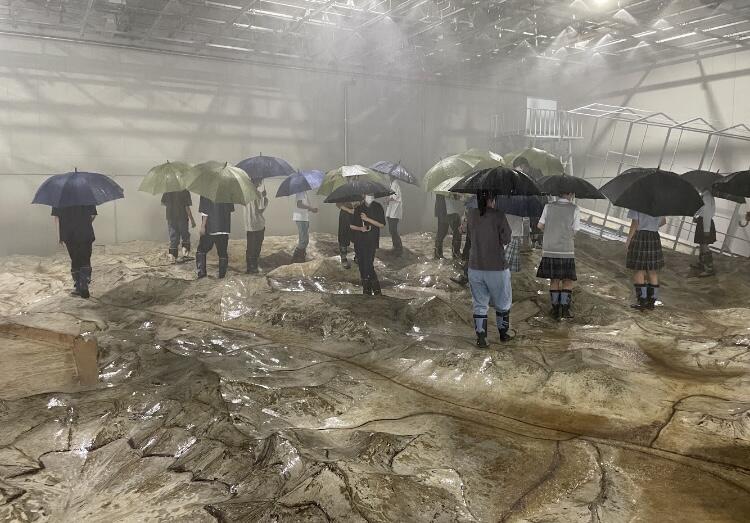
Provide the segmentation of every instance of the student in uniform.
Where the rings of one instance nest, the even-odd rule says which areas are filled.
[[[314,214],[318,212],[318,208],[311,205],[309,195],[309,191],[295,194],[295,207],[293,213],[293,218],[298,230],[298,243],[294,251],[292,258],[292,263],[303,263],[306,259],[306,250],[309,243],[309,212]]]
[[[710,245],[716,242],[716,233],[715,224],[713,220],[715,213],[715,200],[713,195],[709,189],[702,192],[703,205],[697,212],[694,217],[696,225],[694,241],[699,247],[699,256],[697,264],[691,264],[691,267],[699,272],[698,276],[704,277],[715,275],[712,253],[710,249]]]
[[[400,257],[403,253],[403,247],[401,238],[398,229],[399,223],[403,216],[402,193],[398,180],[395,176],[390,176],[391,182],[390,189],[394,193],[389,197],[387,207],[386,216],[389,231],[391,236],[393,248],[393,254]]]
[[[485,191],[477,194],[478,208],[468,210],[467,229],[471,239],[471,246],[468,270],[468,277],[472,296],[474,321],[478,348],[488,348],[487,338],[488,310],[491,303],[495,309],[497,327],[502,343],[512,339],[509,333],[512,298],[511,278],[505,259],[504,248],[511,240],[511,230],[503,211],[497,210],[495,196]]]
[[[434,257],[437,260],[444,258],[443,253],[443,246],[444,240],[450,228],[452,235],[452,256],[455,261],[459,261],[461,257],[461,251],[462,235],[460,230],[461,218],[464,212],[464,203],[458,195],[452,195],[447,197],[442,195],[436,195],[435,214],[438,221],[438,230],[436,235]]]
[[[364,295],[382,295],[380,284],[374,268],[374,263],[376,251],[379,247],[380,230],[385,226],[385,213],[383,207],[375,201],[373,195],[364,195],[362,201],[355,207],[350,227],[352,231],[352,237],[359,268]]]
[[[627,216],[632,220],[626,244],[627,248],[626,267],[634,271],[633,280],[637,302],[632,307],[639,309],[653,309],[659,298],[659,282],[658,271],[664,267],[664,260],[659,230],[666,222],[665,217],[656,217],[630,209]]]
[[[571,307],[573,283],[577,278],[575,262],[574,239],[575,234],[580,228],[580,220],[579,209],[573,202],[574,193],[561,194],[557,201],[550,202],[545,205],[538,223],[538,227],[543,233],[542,257],[537,272],[537,277],[550,279],[550,295],[552,308],[551,313],[554,319],[567,318],[572,318]]]
[[[234,204],[228,203],[216,203],[205,197],[201,196],[199,204],[199,212],[201,216],[200,239],[196,254],[196,263],[197,275],[199,279],[207,276],[207,254],[215,245],[219,259],[218,278],[225,278],[228,267],[228,241],[231,230],[231,214],[234,210]]]
[[[336,205],[339,210],[338,231],[338,242],[341,262],[345,269],[350,269],[351,265],[347,258],[348,248],[351,242],[352,231],[350,227],[354,210],[354,206],[349,203],[337,203]]]
[[[264,214],[269,202],[263,182],[260,180],[252,180],[262,197],[258,200],[250,201],[244,208],[245,225],[247,242],[246,253],[246,272],[249,274],[257,274],[259,271],[259,259],[265,234],[265,219]]]
[[[74,206],[57,208],[53,207],[51,213],[58,227],[59,243],[65,244],[71,261],[71,274],[74,285],[71,295],[86,299],[90,298],[89,287],[92,274],[91,259],[93,242],[95,241],[93,222],[97,214],[96,206]]]
[[[170,260],[176,264],[178,255],[178,248],[181,241],[182,247],[182,254],[185,258],[189,253],[191,247],[190,234],[188,226],[188,221],[194,229],[196,224],[191,211],[192,201],[190,192],[187,190],[164,193],[161,199],[161,203],[165,206],[169,237],[170,241],[169,250]]]

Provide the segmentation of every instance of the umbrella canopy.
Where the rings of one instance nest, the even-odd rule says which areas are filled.
[[[426,191],[433,191],[437,185],[450,178],[459,177],[463,177],[475,170],[486,169],[502,166],[501,162],[497,160],[481,158],[477,156],[465,155],[460,154],[447,157],[441,160],[428,170],[423,180]]]
[[[325,199],[325,203],[346,203],[360,201],[363,195],[372,195],[376,198],[381,198],[395,193],[382,184],[366,179],[361,179],[353,179],[336,189]]]
[[[260,199],[260,195],[255,186],[246,173],[242,169],[220,162],[210,161],[195,166],[191,172],[185,176],[186,188],[195,193],[205,197],[216,203],[232,203],[245,205],[251,201]]]
[[[386,161],[378,161],[369,168],[384,175],[392,176],[397,179],[406,183],[414,185],[418,185],[418,180],[401,165]]]
[[[349,166],[343,166],[328,172],[325,176],[321,185],[318,190],[317,194],[327,196],[331,194],[336,189],[347,183],[347,179],[352,179],[357,177],[361,177],[377,183],[382,183],[383,179],[380,174],[366,167],[359,165],[351,165]]]
[[[311,190],[317,189],[322,183],[325,175],[322,171],[316,170],[304,171],[295,173],[289,176],[282,181],[277,192],[276,197],[285,197]]]
[[[526,159],[531,167],[539,170],[545,176],[560,175],[564,173],[564,166],[558,157],[544,150],[536,148],[528,148],[524,150],[508,154],[504,158],[506,165],[511,166],[517,158],[522,157]]]
[[[445,196],[449,196],[453,194],[450,191],[451,188],[464,178],[459,176],[457,177],[449,178],[445,180],[436,186],[432,191],[436,194]]]
[[[76,171],[64,174],[54,175],[44,181],[37,191],[32,202],[36,204],[41,204],[59,208],[63,207],[100,205],[109,201],[124,198],[124,190],[112,179],[102,174]]]
[[[750,197],[750,171],[746,170],[747,171],[739,171],[725,177],[724,180],[714,185],[714,189],[723,194],[732,195],[746,198]]]
[[[715,185],[723,182],[727,179],[720,174],[715,172],[703,170],[693,170],[685,173],[679,176],[691,183],[697,190],[701,192],[710,188],[714,197],[733,201],[740,204],[744,203],[744,197],[726,193],[718,189]]]
[[[692,184],[675,173],[655,168],[630,168],[611,180],[601,188],[601,191],[614,205],[637,211],[653,216],[692,216],[703,204],[702,198]]]
[[[180,162],[168,162],[151,168],[141,183],[138,190],[155,195],[170,192],[176,192],[185,189],[183,177],[192,170],[192,166],[186,163]]]
[[[462,179],[450,189],[450,192],[457,193],[476,193],[480,191],[488,191],[498,195],[541,195],[540,191],[533,180],[527,175],[520,171],[502,166],[493,168],[477,170]]]
[[[607,199],[599,190],[586,180],[568,175],[554,175],[552,176],[546,176],[537,181],[537,184],[543,193],[556,196],[567,193],[574,193],[577,199]]]
[[[285,177],[294,174],[295,170],[284,159],[268,156],[261,155],[259,156],[248,158],[238,163],[237,167],[245,171],[250,178],[254,180],[263,179],[273,177]]]
[[[486,150],[476,148],[472,148],[463,152],[458,156],[470,156],[479,157],[479,158],[497,161],[504,165],[505,163],[502,155]]]

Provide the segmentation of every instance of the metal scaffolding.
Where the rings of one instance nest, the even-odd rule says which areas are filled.
[[[656,167],[673,170],[678,163],[689,169],[714,170],[720,145],[734,145],[750,142],[750,127],[744,124],[721,127],[701,117],[678,121],[663,112],[653,112],[634,108],[594,103],[568,111],[572,115],[588,120],[591,128],[588,144],[583,154],[583,168],[579,176],[586,178],[599,187],[628,168],[637,166]],[[735,254],[739,252],[750,253],[750,244],[747,237],[738,235],[741,216],[741,205],[736,203],[725,227],[717,226],[717,235],[721,242],[720,253]],[[595,204],[586,210],[590,221],[598,226],[600,236],[614,232],[622,236],[629,225],[621,218],[624,210],[614,207],[608,200],[603,213]],[[684,217],[672,217],[667,221],[668,233],[663,237],[669,240],[671,249],[693,252],[696,248],[692,240],[696,225]],[[653,138],[655,132],[663,133],[664,137],[660,147],[652,147],[652,151],[659,150],[658,154],[651,154],[649,165],[642,165],[648,142],[658,144],[659,137]],[[685,161],[680,154],[691,156],[683,151],[687,142],[700,145],[700,153]],[[604,154],[597,154],[596,145],[598,139],[607,137],[608,141]],[[601,161],[601,174],[591,174],[591,166]],[[616,164],[613,174],[609,168]]]

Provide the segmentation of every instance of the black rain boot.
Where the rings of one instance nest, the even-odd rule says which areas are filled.
[[[454,277],[450,277],[450,280],[462,286],[465,286],[468,282],[469,281],[465,274],[464,275],[463,273],[458,276]]]
[[[509,334],[510,324],[510,311],[495,311],[498,316],[499,314],[500,324],[498,328],[501,342],[507,342],[512,340],[514,338]]]
[[[704,254],[703,268],[699,276],[704,277],[712,276],[715,274],[713,262],[713,257],[710,251]]]
[[[372,295],[382,295],[382,291],[380,285],[379,280],[377,276],[373,276],[370,281],[371,281],[371,285]]]
[[[89,288],[90,280],[91,282],[92,268],[90,267],[81,267],[79,273],[78,285],[80,296],[85,299],[87,299],[90,297]]]
[[[436,246],[434,250],[434,258],[435,260],[439,260],[444,258],[443,254],[443,250],[442,246]]]
[[[478,348],[488,348],[487,335],[487,316],[474,315],[475,330],[477,337],[476,343]]]
[[[630,306],[633,308],[640,310],[645,310],[647,307],[647,300],[643,293],[642,289],[646,289],[646,285],[634,284],[635,294],[636,298],[636,302]]]
[[[351,264],[349,262],[347,258],[347,247],[340,246],[339,248],[341,261],[342,266],[346,269],[350,269],[351,268]]]
[[[567,291],[567,298],[564,301],[562,298],[562,294],[566,292],[565,290],[561,293],[561,302],[566,301],[567,303],[561,305],[561,317],[564,319],[573,319],[574,317],[571,311],[572,299],[572,293],[569,291]]]
[[[561,320],[561,308],[562,306],[558,303],[556,304],[552,304],[550,313],[552,318],[553,319],[557,321]]]
[[[559,301],[560,297],[560,291],[552,290],[551,289],[550,294],[551,305],[550,314],[553,319],[558,321],[560,320],[561,308]],[[554,295],[557,294],[557,296]]]
[[[198,251],[196,254],[196,263],[197,277],[198,279],[203,278],[207,276],[207,269],[206,264],[207,254],[203,252]]]
[[[363,291],[363,295],[367,296],[372,295],[372,287],[370,281],[367,279],[362,279],[361,282]]]
[[[652,310],[655,308],[655,304],[657,300],[656,291],[656,287],[657,289],[659,285],[655,286],[649,284],[647,288],[647,296],[645,306],[646,309]]]
[[[305,260],[302,256],[302,250],[296,247],[293,252],[291,263],[299,263]]]
[[[80,296],[79,283],[79,275],[80,271],[78,270],[71,270],[71,274],[73,281],[73,288],[70,292],[71,296]]]
[[[170,256],[173,263],[176,263],[177,261],[178,253],[178,249],[176,248],[172,249],[171,247],[168,252]]]
[[[219,258],[218,271],[218,278],[222,279],[225,278],[227,272],[228,266],[228,258]]]

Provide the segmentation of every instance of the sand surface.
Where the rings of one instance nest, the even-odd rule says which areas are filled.
[[[630,308],[632,290],[624,266],[624,245],[581,236],[577,239],[579,283],[574,296],[575,319],[557,324],[547,317],[547,283],[533,278],[539,252],[523,255],[524,272],[514,275],[513,342],[501,346],[493,330],[488,351],[475,348],[468,291],[448,280],[455,272],[449,260],[431,261],[431,234],[405,236],[406,255],[396,260],[384,249],[376,262],[386,295],[371,299],[358,294],[356,267],[345,271],[338,262],[335,237],[314,234],[305,264],[289,265],[294,237],[270,237],[264,245],[261,276],[244,275],[244,242],[230,242],[230,275],[217,280],[215,252],[209,257],[209,278],[194,281],[194,264],[167,264],[163,244],[133,243],[95,248],[92,300],[70,297],[67,257],[14,256],[0,260],[0,315],[31,325],[96,336],[99,344],[100,385],[95,390],[0,399],[0,521],[286,521],[697,522],[746,522],[750,517],[750,263],[743,259],[719,258],[717,278],[689,278],[689,257],[668,252],[662,286],[664,305],[644,314]]]

